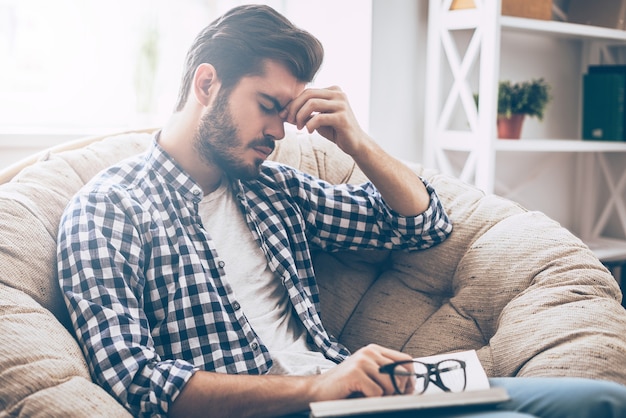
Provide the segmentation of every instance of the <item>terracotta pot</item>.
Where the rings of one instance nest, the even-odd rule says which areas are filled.
[[[523,114],[512,114],[510,118],[507,118],[503,116],[498,116],[497,121],[498,134],[498,138],[503,139],[520,139],[522,127],[525,115]]]

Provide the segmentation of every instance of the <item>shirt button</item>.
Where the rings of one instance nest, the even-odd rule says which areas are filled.
[[[256,351],[259,347],[259,344],[255,342],[254,341],[251,345],[251,348]]]
[[[199,196],[201,193],[200,189],[198,188],[193,188],[192,190],[192,194],[195,196]]]
[[[218,267],[221,268],[223,268],[225,266],[225,262],[222,260],[221,259],[218,263]]]
[[[241,307],[239,303],[238,302],[234,302],[232,305],[233,309],[236,311],[240,309]]]

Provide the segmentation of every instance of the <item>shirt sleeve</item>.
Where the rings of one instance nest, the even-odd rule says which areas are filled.
[[[136,416],[166,416],[169,406],[176,398],[195,371],[194,366],[188,362],[177,360],[162,361],[155,351],[148,321],[142,306],[142,296],[145,280],[143,272],[145,254],[138,225],[141,211],[128,199],[111,194],[92,194],[76,197],[66,210],[59,229],[58,248],[59,281],[78,340],[81,345],[94,380],[112,395]]]
[[[427,249],[445,240],[452,231],[452,224],[433,186],[426,179],[421,179],[425,186],[430,197],[428,208],[419,215],[406,217],[399,214],[386,204],[377,188],[370,182],[359,185],[342,184],[333,185],[303,173],[299,173],[301,183],[298,187],[299,203],[308,226],[310,239],[322,248],[329,250],[337,249],[380,248],[410,250]]]

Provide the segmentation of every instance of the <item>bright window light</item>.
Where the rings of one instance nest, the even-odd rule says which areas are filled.
[[[54,0],[0,0],[0,133],[60,131],[94,133],[116,129],[159,126],[165,123],[175,104],[185,54],[197,33],[212,20],[230,8],[246,2],[233,0]],[[371,13],[371,1],[355,0],[310,0],[276,0],[265,2],[320,38],[327,51],[325,63],[315,83],[321,86],[339,85],[349,94],[355,112],[365,129],[369,116]]]

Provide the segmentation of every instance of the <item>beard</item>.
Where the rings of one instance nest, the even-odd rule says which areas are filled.
[[[217,166],[231,178],[245,180],[253,179],[259,176],[261,164],[265,161],[261,158],[256,158],[253,163],[246,163],[242,157],[244,152],[257,146],[269,147],[273,150],[275,145],[272,137],[267,137],[256,139],[245,145],[239,136],[237,128],[233,121],[229,106],[229,92],[220,91],[213,106],[202,118],[198,127],[194,140],[195,147],[205,162]]]

